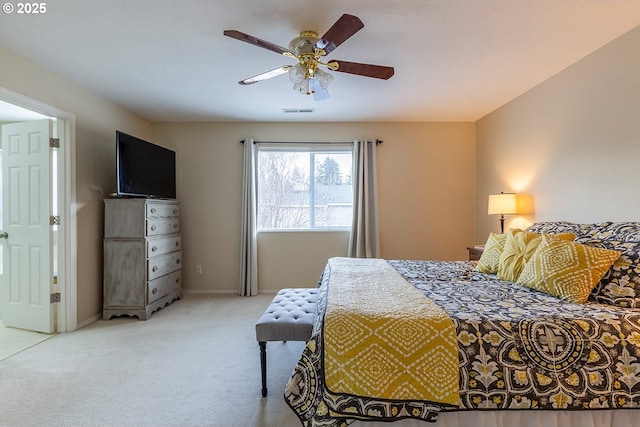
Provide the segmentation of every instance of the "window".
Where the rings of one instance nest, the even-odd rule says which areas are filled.
[[[257,197],[258,211],[258,229],[267,230],[295,230],[347,228],[351,226],[353,203],[352,168],[352,149],[350,145],[329,145],[265,144],[258,147],[257,175],[258,179]]]

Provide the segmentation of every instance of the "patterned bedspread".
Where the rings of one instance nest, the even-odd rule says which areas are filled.
[[[327,389],[337,394],[347,394],[397,400],[425,400],[452,405],[456,405],[459,399],[458,386],[458,357],[455,327],[446,313],[435,303],[410,284],[384,260],[373,259],[331,258],[328,262],[330,277],[327,305],[324,317],[323,340],[324,383]]]
[[[456,409],[591,409],[640,408],[640,309],[628,309],[588,302],[584,304],[567,303],[550,296],[476,271],[474,261],[406,261],[387,261],[408,281],[439,305],[451,318],[455,326],[458,346],[460,400]],[[439,411],[453,408],[432,402],[409,400],[400,401],[331,393],[325,389],[322,354],[324,312],[326,308],[326,273],[320,283],[320,298],[314,332],[287,386],[284,398],[306,426],[346,426],[354,419],[395,420],[405,417],[434,421]]]

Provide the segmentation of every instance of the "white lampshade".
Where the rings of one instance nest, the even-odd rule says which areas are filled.
[[[293,84],[293,88],[294,90],[300,92],[300,93],[310,95],[309,78],[304,78],[301,82]]]
[[[512,215],[518,213],[517,204],[517,199],[516,194],[512,193],[501,193],[499,194],[495,194],[489,195],[488,204],[488,214]]]
[[[301,64],[297,64],[297,65],[290,67],[288,73],[289,71],[289,77],[291,82],[295,84],[295,83],[299,83],[303,81],[305,79],[306,75],[306,71],[305,67]]]
[[[323,71],[319,69],[318,68],[315,72],[315,77],[317,80],[319,84],[323,89],[327,89],[329,85],[333,79],[333,76],[329,73]]]

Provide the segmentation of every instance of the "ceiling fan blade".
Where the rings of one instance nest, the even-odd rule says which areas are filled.
[[[316,43],[315,47],[323,49],[328,54],[358,31],[364,27],[364,25],[360,19],[353,15],[343,14],[333,25]]]
[[[249,85],[261,81],[265,80],[287,73],[290,67],[292,66],[286,65],[254,76],[237,82],[242,85]]]
[[[337,60],[332,60],[331,62],[338,62],[338,67],[335,71],[353,74],[368,77],[383,79],[390,79],[394,74],[394,69],[393,67],[360,63]]]
[[[224,30],[223,34],[226,36],[248,43],[259,47],[273,51],[280,54],[284,54],[286,52],[290,52],[290,50],[281,46],[275,44],[241,32],[236,30]]]

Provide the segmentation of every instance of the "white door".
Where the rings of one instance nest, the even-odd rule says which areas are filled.
[[[51,120],[41,120],[28,122],[2,125],[2,172],[3,194],[2,198],[3,220],[0,243],[4,246],[2,305],[3,321],[4,325],[48,333],[55,331],[50,300],[50,296],[53,285],[53,265],[51,245],[52,231],[50,223],[51,202],[50,165],[51,150],[49,140],[52,133],[53,124]]]

